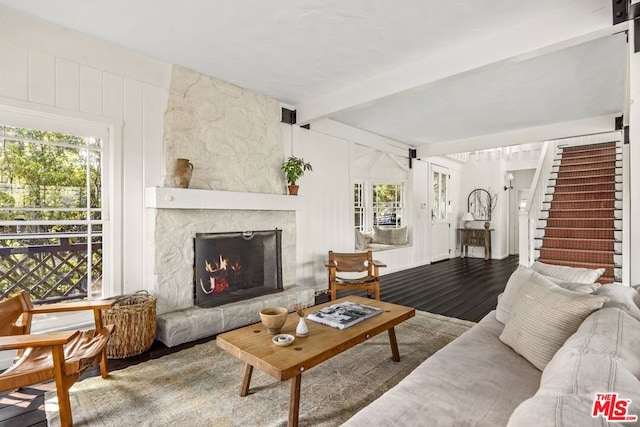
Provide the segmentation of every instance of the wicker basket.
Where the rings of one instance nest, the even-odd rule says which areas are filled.
[[[135,294],[116,297],[116,303],[109,309],[102,310],[102,320],[104,325],[114,324],[115,328],[108,341],[106,348],[107,358],[114,359],[124,358],[140,354],[147,350],[153,343],[156,332],[156,297],[144,291],[140,291]]]

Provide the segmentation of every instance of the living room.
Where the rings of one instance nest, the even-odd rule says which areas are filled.
[[[536,169],[538,157],[534,150],[512,159],[501,153],[507,148],[581,135],[613,132],[615,117],[623,115],[631,141],[637,135],[638,105],[624,101],[638,93],[637,55],[630,54],[628,67],[613,74],[618,78],[601,86],[621,83],[615,110],[604,104],[592,114],[535,122],[494,123],[467,135],[447,122],[451,133],[432,136],[426,144],[416,144],[407,121],[407,139],[386,137],[370,121],[383,123],[384,110],[369,110],[370,116],[361,129],[346,123],[360,120],[366,104],[442,84],[495,67],[508,63],[543,58],[545,54],[587,46],[618,52],[628,24],[611,24],[611,2],[581,0],[561,7],[548,2],[523,17],[512,11],[520,26],[505,25],[459,45],[449,51],[438,50],[404,63],[362,74],[360,92],[354,79],[334,82],[325,93],[287,82],[288,69],[298,66],[296,57],[312,43],[287,44],[288,53],[273,54],[279,67],[271,73],[281,75],[279,98],[239,83],[246,73],[260,81],[259,69],[239,61],[237,78],[231,66],[208,76],[177,60],[158,59],[72,29],[71,21],[45,22],[55,15],[52,4],[23,16],[17,2],[3,1],[0,17],[0,118],[20,126],[46,125],[51,131],[89,128],[106,135],[109,170],[108,204],[105,208],[105,260],[103,296],[130,294],[142,289],[158,295],[158,315],[192,306],[193,234],[207,232],[283,229],[283,284],[321,292],[328,287],[324,262],[328,250],[349,252],[355,249],[353,185],[356,181],[404,184],[403,219],[410,233],[407,246],[375,253],[388,266],[385,275],[434,262],[443,246],[433,247],[431,187],[434,165],[450,170],[448,213],[452,229],[458,228],[471,190],[483,187],[499,194],[493,225],[492,259],[500,259],[517,252],[508,238],[514,234],[509,225],[511,192],[504,190],[509,172]],[[623,285],[640,283],[640,270],[629,260],[640,251],[640,236],[630,221],[640,209],[640,173],[630,166],[624,191],[629,208],[625,211]],[[292,153],[312,163],[313,170],[300,179],[300,196],[286,196],[286,183],[279,166]],[[176,158],[187,158],[194,165],[190,189],[174,189],[173,171]],[[447,155],[457,153],[478,153],[472,167]],[[443,239],[455,257],[460,249],[453,230]],[[629,143],[624,149],[628,165],[638,164],[640,156]],[[295,125],[282,123],[282,108],[298,112]],[[357,175],[359,159],[364,158],[375,176]],[[478,109],[484,94],[474,93],[466,102]],[[235,50],[249,58],[252,47],[231,43]],[[560,16],[570,11],[582,18],[559,24]],[[336,16],[356,13],[336,6]],[[501,46],[506,39],[518,40],[519,46]],[[460,122],[482,120],[460,114]],[[412,61],[416,71],[408,74],[405,67]],[[390,80],[375,82],[393,70]],[[305,99],[296,93],[304,89],[310,91]],[[349,109],[339,121],[330,119]],[[478,248],[472,255],[482,257],[484,253]],[[334,41],[338,53],[342,44]]]

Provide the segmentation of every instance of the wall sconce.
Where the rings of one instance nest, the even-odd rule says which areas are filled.
[[[512,173],[508,173],[506,177],[506,178],[508,182],[508,186],[506,185],[504,186],[504,190],[510,190],[514,188],[512,184],[514,177]]]

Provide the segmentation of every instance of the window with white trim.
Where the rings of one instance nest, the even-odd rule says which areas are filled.
[[[378,227],[399,228],[404,225],[404,183],[388,183],[354,182],[354,204],[355,228],[360,231],[365,232],[372,231],[374,227]]]
[[[365,231],[365,214],[364,191],[364,183],[360,182],[354,182],[354,221],[355,229],[359,231]]]
[[[448,212],[447,208],[448,204],[447,188],[447,184],[449,176],[446,172],[434,170],[433,173],[433,197],[432,220],[448,220]]]
[[[98,128],[95,135],[63,133],[45,127],[50,118],[42,121],[43,128],[24,127],[10,123],[0,123],[0,278],[0,296],[5,297],[25,289],[36,302],[49,302],[80,298],[98,298],[106,295],[103,289],[106,239],[104,231],[108,224],[104,209],[105,137],[100,134],[106,130]]]

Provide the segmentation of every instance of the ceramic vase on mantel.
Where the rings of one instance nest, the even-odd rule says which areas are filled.
[[[189,159],[177,158],[174,170],[174,175],[175,183],[177,188],[188,188],[192,177],[193,168],[193,164],[189,162]]]

